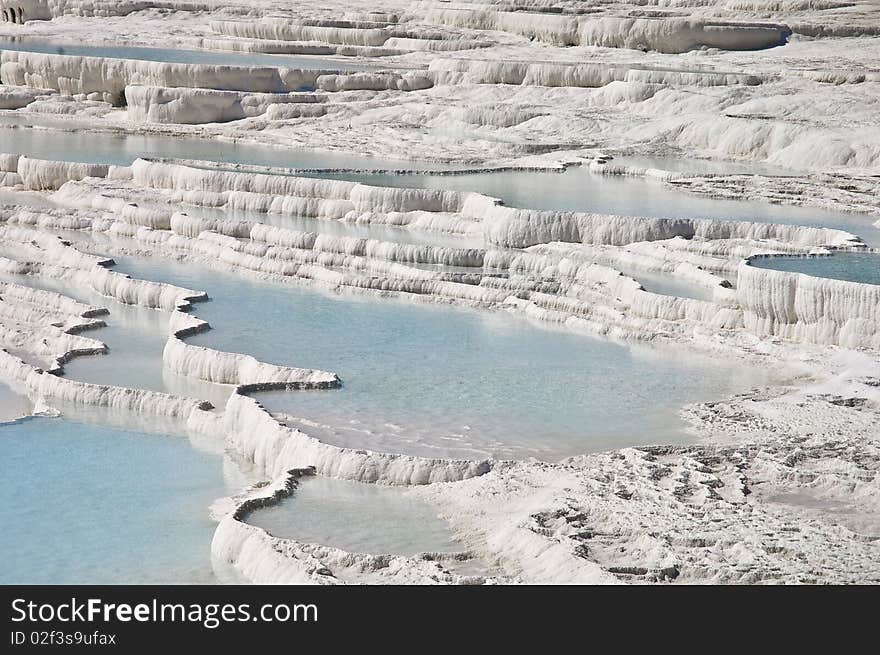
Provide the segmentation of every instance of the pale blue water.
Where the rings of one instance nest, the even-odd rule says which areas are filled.
[[[627,445],[688,440],[675,411],[684,403],[718,398],[768,381],[768,372],[700,359],[689,353],[623,346],[504,315],[388,300],[329,295],[313,290],[260,283],[204,268],[119,258],[124,271],[208,291],[213,300],[194,309],[217,329],[192,341],[224,349],[247,352],[272,362],[332,369],[343,377],[345,388],[333,392],[260,394],[267,407],[299,418],[293,422],[330,443],[433,456],[559,457]],[[70,418],[30,420],[0,427],[0,456],[6,469],[0,487],[3,499],[0,582],[213,582],[208,556],[213,526],[207,509],[213,499],[241,488],[224,480],[221,455],[196,448],[185,438],[82,423]],[[343,176],[379,184],[479,190],[516,206],[658,216],[690,216],[818,225],[847,229],[880,246],[880,233],[866,217],[760,203],[715,200],[681,193],[645,179],[597,176],[578,168],[560,174],[527,172],[453,176]],[[252,520],[280,535],[329,544],[356,551],[403,553],[460,549],[430,508],[398,491],[319,478],[305,481],[296,495],[278,507],[255,513]],[[300,168],[424,168],[438,165],[342,154],[281,150],[207,140],[0,128],[0,150],[47,158],[127,164],[139,156],[179,157]],[[90,334],[111,344],[111,356],[69,363],[67,375],[92,381],[174,390],[161,368],[162,313],[111,306],[110,328]],[[213,63],[259,63],[324,68],[320,58],[74,46],[67,53]],[[649,290],[698,297],[702,291],[646,275],[641,280]],[[824,276],[872,275],[870,266],[849,262],[834,273],[826,260]],[[27,125],[38,119],[23,114],[4,121]]]
[[[641,178],[597,175],[585,168],[573,167],[563,172],[515,171],[444,175],[425,173],[402,175],[387,173],[308,173],[314,176],[338,178],[382,186],[432,188],[479,192],[502,199],[509,206],[566,211],[584,211],[664,218],[687,217],[820,226],[845,230],[863,238],[868,245],[880,246],[880,228],[873,226],[874,218],[856,214],[754,201],[716,199],[680,191],[656,181]],[[158,135],[122,135],[0,127],[0,151],[24,154],[39,158],[127,165],[138,157],[171,157],[291,168],[405,169],[461,169],[462,165],[404,161],[360,155],[302,150],[288,150],[195,138],[177,138]],[[4,117],[0,123],[27,125],[36,118],[19,114],[14,117]]]
[[[210,502],[233,491],[223,479],[221,456],[196,450],[185,437],[150,433],[65,420],[41,418],[0,426],[0,459],[3,463],[3,474],[0,478],[0,522],[4,526],[0,540],[0,584],[165,583],[214,583],[210,560],[210,545],[215,525],[208,516]]]
[[[625,266],[613,265],[616,269],[640,283],[645,290],[653,293],[709,301],[713,300],[713,294],[712,290],[684,279],[659,272],[647,272],[629,268]]]
[[[20,51],[52,54],[129,59],[188,64],[207,64],[229,66],[249,66],[282,67],[313,70],[344,71],[370,70],[377,69],[378,65],[316,55],[293,55],[233,52],[128,46],[73,44],[61,44],[43,40],[27,38],[20,40],[0,37],[0,50]]]
[[[76,120],[67,118],[61,122],[30,114],[17,114],[0,118],[0,152],[22,154],[37,158],[56,160],[128,165],[140,157],[162,157],[231,162],[246,164],[298,168],[350,168],[369,169],[422,168],[455,168],[455,166],[426,162],[405,161],[362,155],[244,144],[206,138],[165,136],[154,134],[121,134],[89,132],[82,130],[67,131],[33,128],[34,124],[65,129],[75,129]]]
[[[880,246],[880,229],[873,225],[876,217],[804,207],[753,201],[719,199],[680,191],[654,180],[634,177],[609,176],[592,173],[587,168],[573,167],[563,172],[540,172],[528,171],[443,175],[422,174],[396,175],[377,173],[340,173],[329,176],[382,186],[451,189],[463,191],[477,191],[503,200],[505,204],[516,207],[565,211],[580,211],[663,218],[702,218],[816,226],[846,230],[863,238],[869,245]]]
[[[0,273],[0,280],[60,293],[84,303],[108,309],[110,314],[97,317],[108,325],[100,329],[85,331],[82,335],[105,343],[109,349],[108,354],[77,357],[64,365],[64,375],[69,378],[92,383],[134,387],[183,395],[209,400],[217,406],[223,406],[231,388],[223,385],[215,385],[186,378],[164,370],[162,360],[162,353],[167,339],[170,314],[163,311],[124,304],[65,281],[22,275]],[[47,362],[30,362],[46,367]]]
[[[212,299],[194,310],[215,328],[211,332],[191,338],[190,342],[243,353],[274,363],[336,371],[345,383],[340,391],[259,394],[269,409],[294,415],[310,434],[339,445],[430,456],[542,458],[549,459],[631,445],[688,440],[676,412],[682,404],[721,397],[767,382],[769,373],[726,362],[703,360],[690,353],[620,345],[505,314],[377,298],[327,294],[309,288],[259,282],[197,266],[121,257],[118,268],[134,275],[206,290]]]
[[[410,555],[427,552],[458,552],[465,549],[455,539],[448,526],[427,503],[411,496],[406,488],[381,486],[332,479],[318,476],[302,478],[292,497],[283,500],[280,504],[256,511],[247,518],[247,522],[262,528],[275,536],[295,539],[301,542],[328,545],[352,552],[379,554]]]
[[[430,172],[402,175],[381,170],[452,170],[464,168],[459,164],[443,164],[421,161],[405,161],[361,155],[304,150],[287,150],[206,139],[167,137],[159,135],[121,135],[81,131],[63,132],[30,128],[34,121],[45,122],[43,118],[21,114],[2,118],[1,124],[20,128],[0,127],[0,151],[24,154],[40,158],[128,165],[138,157],[166,157],[304,169],[371,169],[379,172],[307,173],[314,176],[351,180],[382,186],[432,188],[479,192],[502,199],[509,206],[566,211],[584,211],[664,218],[685,217],[819,226],[845,230],[863,238],[868,245],[880,247],[880,228],[873,225],[874,219],[865,215],[754,201],[718,199],[680,191],[651,179],[593,174],[585,167],[571,167],[563,172],[521,171],[435,175]],[[743,164],[693,162],[697,170],[718,165],[718,171],[743,172]],[[629,158],[628,162],[676,169],[676,161]],[[757,166],[754,172],[765,173],[764,167]]]
[[[751,260],[751,265],[759,268],[802,273],[813,276],[856,282],[880,285],[880,253],[859,253],[847,252],[834,254],[829,256],[809,257],[764,257]]]
[[[610,161],[611,164],[650,168],[680,172],[715,174],[755,174],[786,177],[798,174],[790,169],[766,163],[754,162],[740,162],[711,159],[702,159],[685,156],[680,158],[668,157],[656,157],[633,155],[614,156]]]

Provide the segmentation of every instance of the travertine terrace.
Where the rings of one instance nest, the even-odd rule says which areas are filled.
[[[0,0],[0,271],[17,277],[0,285],[0,378],[46,417],[65,404],[107,408],[145,420],[172,419],[189,431],[218,439],[262,481],[210,507],[217,524],[210,550],[216,570],[253,582],[366,583],[877,583],[880,575],[880,286],[753,267],[752,258],[871,251],[880,246],[880,9],[876,0],[657,0],[633,2],[502,0],[495,2],[251,2]],[[268,362],[187,342],[212,327],[198,317],[204,291],[117,273],[112,258],[124,254],[210,267],[250,278],[387,302],[389,298],[459,306],[661,350],[674,347],[778,371],[780,384],[678,409],[696,443],[623,448],[556,461],[432,458],[328,444],[265,409],[254,394],[268,390],[332,392],[346,382],[339,372]],[[276,537],[248,522],[249,513],[293,497],[304,474],[409,488],[446,520],[463,545],[460,553],[389,556]],[[625,180],[702,200],[745,201],[847,216],[846,224],[756,220],[751,216],[618,215],[595,210],[588,196],[572,211],[518,205],[473,189],[444,187],[441,179],[483,171],[520,171],[554,180],[572,170],[609,182]],[[175,393],[77,381],[63,371],[74,357],[118,357],[100,340],[108,312],[28,281],[58,280],[126,304],[165,311],[169,317],[162,366],[177,376],[228,387],[226,405]],[[127,159],[6,147],[23,135],[202,140],[230,145],[226,161],[208,161],[197,154],[144,152]],[[236,160],[235,145],[286,153],[358,156],[353,166],[292,166]],[[699,290],[692,298],[649,291],[637,277],[651,274]],[[433,169],[439,182],[417,188],[405,180]],[[459,572],[451,562],[482,561],[480,574]],[[384,169],[395,184],[370,182],[368,168]]]

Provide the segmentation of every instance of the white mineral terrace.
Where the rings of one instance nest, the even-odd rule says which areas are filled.
[[[873,0],[477,1],[288,2],[0,0],[0,415],[5,572],[0,582],[207,581],[334,584],[651,583],[878,583],[880,572],[880,9]],[[37,468],[61,482],[47,490],[29,478]],[[62,518],[87,506],[74,526]]]

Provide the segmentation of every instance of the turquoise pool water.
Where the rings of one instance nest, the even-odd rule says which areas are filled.
[[[300,168],[347,168],[370,169],[406,168],[451,169],[457,166],[423,162],[405,161],[362,155],[246,144],[207,138],[168,136],[157,134],[124,134],[91,132],[76,129],[76,119],[60,120],[19,113],[0,117],[0,152],[22,154],[37,158],[67,161],[128,165],[139,157],[159,157],[206,160],[270,166]],[[62,129],[42,129],[47,128],[57,127]]]
[[[880,253],[871,253],[843,252],[825,256],[783,257],[761,257],[751,260],[751,265],[760,268],[801,273],[813,276],[878,285],[880,285]]]
[[[38,418],[0,426],[0,455],[5,473],[0,477],[0,520],[4,527],[0,542],[0,584],[165,583],[214,583],[210,560],[210,547],[214,526],[207,510],[214,499],[236,491],[223,478],[222,456],[194,448],[187,438],[79,422],[74,420]]]
[[[118,268],[137,276],[172,282],[207,291],[211,299],[194,310],[215,328],[190,342],[243,353],[274,363],[319,368],[336,372],[345,382],[339,391],[258,394],[269,410],[287,414],[291,423],[326,441],[340,445],[429,456],[541,458],[552,460],[565,456],[632,445],[688,440],[676,411],[682,404],[720,397],[765,383],[769,373],[726,362],[703,360],[691,353],[626,346],[504,314],[395,300],[331,294],[309,288],[259,282],[203,267],[121,257]]]
[[[259,394],[260,401],[285,420],[332,444],[430,456],[538,458],[548,459],[631,445],[688,441],[676,410],[684,403],[715,399],[770,381],[768,372],[697,357],[692,353],[620,345],[507,315],[368,297],[339,296],[307,288],[262,283],[201,267],[119,256],[121,271],[208,291],[212,300],[193,309],[216,329],[191,341],[283,364],[318,367],[340,373],[345,387],[333,392]],[[0,457],[4,461],[0,583],[214,582],[208,554],[214,526],[207,513],[213,499],[239,490],[243,482],[215,439],[175,436],[148,430],[147,426],[180,434],[184,429],[146,416],[131,422],[104,409],[66,408],[62,419],[32,419],[0,426]],[[716,200],[682,193],[648,180],[599,176],[581,168],[562,173],[514,172],[449,176],[340,174],[346,178],[378,184],[482,191],[515,206],[656,216],[687,216],[829,226],[851,231],[880,246],[880,231],[861,216],[763,203]],[[401,554],[462,549],[432,509],[401,490],[316,478],[305,480],[292,498],[250,516],[250,521],[279,535],[328,544],[353,551]],[[0,150],[46,158],[126,164],[141,156],[177,157],[298,168],[451,168],[424,162],[404,162],[367,156],[277,149],[201,139],[47,131],[28,127],[38,118],[21,113],[0,126]],[[56,290],[110,309],[107,328],[89,334],[110,344],[110,355],[74,360],[65,373],[76,379],[211,397],[209,387],[164,373],[161,361],[168,315],[122,305],[54,281],[14,280]],[[274,65],[351,70],[362,65],[319,58],[140,48],[71,45],[63,53],[230,65]],[[760,260],[754,264],[880,285],[876,255]],[[702,298],[704,291],[658,276],[635,274],[648,290]],[[402,240],[408,238],[392,228],[328,225],[320,231]],[[20,397],[0,386],[0,408],[11,416],[28,406]],[[59,46],[31,42],[0,47],[56,52]],[[323,227],[303,219],[303,230]]]

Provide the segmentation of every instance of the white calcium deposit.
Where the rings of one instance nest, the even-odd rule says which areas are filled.
[[[0,380],[31,399],[35,415],[58,415],[53,406],[102,408],[152,421],[175,419],[193,434],[222,435],[227,451],[267,480],[211,507],[217,526],[210,552],[217,574],[262,583],[425,583],[880,582],[880,287],[756,267],[753,258],[870,250],[880,215],[880,10],[874,2],[683,0],[669,3],[440,2],[248,3],[247,9],[181,1],[0,0],[0,35],[58,44],[48,52],[28,52],[23,40],[0,49]],[[307,285],[381,302],[385,296],[520,315],[606,338],[688,347],[695,352],[780,371],[788,385],[679,408],[698,444],[631,448],[550,462],[435,459],[330,445],[272,415],[253,395],[260,391],[331,393],[344,382],[334,372],[261,362],[246,352],[227,352],[188,343],[189,336],[212,328],[197,315],[206,292],[114,272],[113,255],[134,254],[211,267],[281,284]],[[696,196],[852,212],[851,229],[749,220],[749,216],[660,218],[595,212],[585,191],[580,212],[520,208],[478,192],[368,184],[304,171],[200,160],[197,155],[146,152],[127,166],[71,150],[54,156],[5,147],[2,134],[60,135],[63,131],[100,139],[147,136],[201,138],[302,153],[304,149],[375,155],[378,169],[390,160],[424,160],[470,168],[558,171],[577,164],[610,185],[625,178]],[[463,545],[462,552],[408,556],[362,553],[272,535],[247,521],[250,513],[295,495],[302,475],[405,487],[437,509]],[[232,388],[225,406],[171,393],[71,380],[63,368],[74,357],[114,357],[100,338],[107,310],[27,283],[54,281],[168,316],[162,363],[168,374]],[[115,46],[166,48],[227,57],[224,63],[174,63],[100,51]],[[650,292],[637,279],[642,272],[700,291],[693,298]],[[461,574],[454,564],[479,561],[491,574]],[[84,42],[95,47],[81,55],[63,51]]]
[[[322,116],[326,110],[321,103],[321,97],[313,94],[283,93],[249,93],[208,89],[174,88],[151,86],[128,85],[124,90],[129,119],[140,122],[194,124],[236,121],[246,117],[258,116],[271,112],[282,114],[287,118]]]

